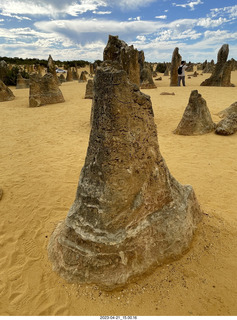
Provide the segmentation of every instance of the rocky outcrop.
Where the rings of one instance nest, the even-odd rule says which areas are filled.
[[[228,56],[229,52],[229,48],[228,44],[224,44],[220,49],[218,53],[217,60],[214,70],[210,78],[207,79],[201,83],[201,86],[214,86],[227,87],[234,86],[230,81],[231,78],[232,62],[231,60],[227,61]]]
[[[65,76],[62,74],[60,74],[59,79],[59,80],[61,83],[66,82]]]
[[[129,80],[126,71],[117,68],[114,64],[105,63],[102,67],[98,68],[94,80],[94,114],[87,155],[81,172],[75,201],[72,206],[65,220],[59,224],[51,236],[48,248],[49,257],[53,265],[53,269],[70,282],[85,283],[94,283],[105,289],[110,290],[124,285],[135,277],[149,271],[156,266],[179,257],[189,248],[195,230],[202,216],[201,211],[193,190],[190,185],[181,185],[172,177],[160,152],[157,137],[157,132],[150,97],[144,94]]]
[[[139,51],[136,49],[134,49],[133,45],[129,46],[123,41],[118,38],[118,36],[114,36],[110,35],[109,36],[108,42],[104,50],[103,56],[103,60],[109,60],[114,62],[118,62],[127,73],[130,80],[130,81],[138,86],[140,86],[140,72],[139,55]]]
[[[141,78],[141,83],[140,85],[142,89],[152,89],[157,88],[153,80],[152,73],[150,67],[146,66],[141,70],[140,80]]]
[[[78,81],[81,82],[87,82],[86,71],[82,71]]]
[[[67,71],[66,81],[70,82],[68,81],[73,81],[73,73],[71,68],[69,67],[67,70]]]
[[[60,103],[65,101],[63,97],[62,93],[58,86],[58,83],[55,78],[51,73],[47,73],[42,77],[35,73],[34,73],[30,75],[30,86],[29,103],[29,107],[38,107],[44,105],[51,104]]]
[[[78,72],[77,68],[73,69],[72,72],[73,80],[78,80],[79,78]]]
[[[138,51],[138,61],[140,68],[140,72],[145,66],[145,58],[144,51],[142,50],[140,51]]]
[[[59,79],[58,78],[56,71],[55,63],[54,62],[51,55],[49,55],[47,67],[47,73],[51,73],[55,79],[55,80],[59,86],[60,84],[61,86],[61,83]]]
[[[89,79],[87,83],[86,88],[85,99],[93,99],[93,80]]]
[[[7,63],[3,60],[1,60],[0,63],[0,80],[4,82],[6,79],[6,78],[8,71],[8,67]]]
[[[223,118],[233,113],[237,113],[237,101],[236,101],[227,108],[221,111],[217,114],[220,118]]]
[[[169,76],[169,67],[167,66],[163,75],[165,76]]]
[[[94,75],[95,74],[94,65],[95,64],[90,63],[89,66],[90,71],[90,75]]]
[[[231,61],[232,67],[232,71],[236,71],[237,69],[237,61],[236,60],[232,58]]]
[[[220,135],[231,135],[237,132],[237,112],[234,112],[228,115],[218,123],[216,128],[215,133],[219,134]]]
[[[211,60],[211,62],[207,62],[206,60],[206,62],[202,71],[204,72],[202,73],[212,73],[214,71],[215,65],[214,60]]]
[[[187,72],[193,72],[194,70],[194,64],[190,62],[186,65],[188,67],[184,70]]]
[[[182,59],[181,55],[179,53],[179,49],[180,48],[176,47],[173,52],[171,64],[170,73],[170,86],[178,86],[178,69],[181,63],[181,59]]]
[[[211,115],[206,103],[205,99],[202,98],[201,94],[199,94],[197,90],[193,90],[190,95],[189,102],[185,110],[182,118],[178,126],[174,132],[175,134],[184,135],[200,135],[211,132],[215,129],[215,125],[212,120]]]
[[[10,101],[14,99],[15,97],[12,91],[4,84],[2,80],[0,80],[0,102],[6,101]]]
[[[17,78],[17,80],[16,89],[20,89],[29,88],[29,79],[24,79],[21,74],[22,73],[18,73]]]

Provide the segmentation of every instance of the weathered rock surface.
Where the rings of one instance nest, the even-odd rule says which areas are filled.
[[[0,102],[6,101],[10,101],[14,99],[15,97],[12,91],[4,84],[2,80],[0,80]]]
[[[210,78],[207,79],[200,84],[202,86],[217,86],[226,87],[235,86],[229,81],[231,80],[232,62],[231,60],[227,61],[228,56],[229,52],[229,48],[228,44],[224,44],[220,49],[218,53],[217,60],[214,70]]]
[[[29,79],[24,79],[20,73],[18,73],[17,78],[17,80],[16,89],[20,89],[29,88]]]
[[[3,60],[1,60],[0,63],[0,80],[4,82],[6,79],[7,74],[8,70],[8,66],[7,63]]]
[[[181,63],[181,59],[182,59],[181,55],[179,53],[179,49],[180,48],[176,47],[173,52],[171,64],[170,73],[170,86],[178,86],[178,69]]]
[[[93,99],[93,80],[89,79],[87,83],[86,88],[85,99]]]
[[[206,60],[204,67],[202,71],[204,72],[202,73],[213,73],[215,66],[214,60],[211,60],[211,62],[207,62]]]
[[[201,218],[202,214],[191,185],[180,185],[171,175],[159,150],[156,127],[150,97],[140,92],[137,86],[129,81],[126,72],[108,64],[97,69],[94,81],[94,111],[92,128],[85,163],[80,176],[76,198],[65,220],[58,225],[51,237],[48,248],[50,260],[53,264],[53,269],[70,282],[87,283],[94,283],[108,290],[123,286],[130,280],[171,259],[179,257],[184,251],[188,249],[197,225]]]
[[[72,72],[73,80],[78,80],[79,79],[78,70],[77,68],[73,69]]]
[[[235,133],[236,131],[237,133],[237,112],[234,112],[228,115],[218,123],[216,128],[215,133],[219,134],[220,135],[230,135]]]
[[[116,36],[109,35],[108,43],[107,44],[104,50],[103,57],[103,61],[108,60],[116,62],[118,62],[127,73],[129,78],[131,82],[137,84],[135,85],[140,86],[140,67],[139,60],[141,57],[141,55],[139,59],[139,52],[137,49],[134,49],[133,45],[129,46],[122,40],[121,40]]]
[[[78,81],[81,82],[87,82],[86,72],[84,71],[82,71]]]
[[[140,74],[141,79],[141,83],[140,85],[142,89],[153,89],[158,87],[154,83],[152,75],[152,71],[151,71],[150,67],[144,67],[141,71],[141,76]]]
[[[163,75],[165,76],[169,76],[169,67],[167,66]]]
[[[61,83],[66,82],[66,79],[64,75],[62,73],[59,77],[59,80]]]
[[[56,71],[55,63],[54,62],[51,55],[49,55],[47,67],[47,73],[51,73],[55,79],[55,80],[59,86],[60,84],[61,86],[61,83],[59,79],[58,78]]]
[[[215,125],[212,120],[211,115],[206,103],[205,99],[202,98],[201,94],[199,94],[197,90],[193,90],[190,95],[189,102],[185,110],[182,118],[178,126],[174,131],[175,134],[184,135],[200,135],[211,132],[215,129]]]
[[[73,73],[71,68],[69,67],[67,71],[66,81],[73,81]]]
[[[233,113],[237,113],[237,101],[236,101],[227,108],[221,111],[217,114],[220,118],[223,118]]]
[[[42,77],[35,73],[34,73],[30,75],[30,86],[29,103],[29,107],[38,107],[42,105],[52,104],[64,102],[65,101],[61,91],[58,86],[58,83],[54,76],[50,73],[47,73]]]
[[[91,62],[89,65],[90,70],[90,74],[93,75],[95,74],[95,71],[94,66]]]

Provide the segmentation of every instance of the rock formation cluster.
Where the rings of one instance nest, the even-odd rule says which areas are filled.
[[[217,62],[214,68],[212,75],[207,79],[201,83],[201,86],[212,86],[229,87],[234,85],[229,81],[231,80],[232,62],[231,60],[227,61],[228,56],[229,52],[229,48],[228,44],[224,44],[220,49],[217,56]]]

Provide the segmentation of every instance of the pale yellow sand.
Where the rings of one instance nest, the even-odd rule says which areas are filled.
[[[16,98],[13,102],[0,102],[1,127],[0,125],[1,142],[0,185],[4,192],[0,205],[0,243],[1,247],[0,262],[0,315],[237,315],[237,143],[237,134],[228,137],[218,136],[213,133],[191,137],[174,135],[172,132],[178,124],[187,105],[191,90],[197,89],[206,100],[214,121],[220,120],[215,114],[237,100],[237,72],[231,74],[236,88],[199,87],[202,80],[211,75],[208,74],[187,80],[187,87],[169,87],[169,78],[164,76],[162,81],[156,81],[157,89],[143,91],[151,96],[158,132],[161,151],[171,172],[179,182],[193,186],[201,206],[205,213],[204,218],[197,231],[191,250],[180,260],[158,268],[151,274],[128,286],[122,290],[110,293],[102,291],[95,286],[78,285],[68,284],[52,271],[47,255],[47,246],[50,235],[59,221],[65,218],[75,196],[80,171],[84,163],[90,129],[89,124],[91,101],[83,99],[86,85],[77,81],[65,83],[60,87],[67,102],[33,109],[28,108],[28,89],[17,90],[13,88]],[[159,94],[164,91],[175,92],[175,96],[163,96]]]

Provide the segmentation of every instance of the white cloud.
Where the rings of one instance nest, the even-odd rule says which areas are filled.
[[[51,32],[56,33],[64,37],[68,37],[76,43],[84,44],[93,42],[97,40],[106,42],[109,34],[119,35],[123,39],[126,41],[134,39],[138,35],[144,35],[154,33],[165,25],[159,22],[145,21],[141,21],[138,17],[133,21],[121,21],[121,22],[113,20],[88,20],[78,19],[70,20],[65,20],[43,21],[35,23],[36,28],[41,31],[51,33]]]
[[[32,20],[28,17],[15,15],[10,13],[1,13],[2,16],[5,16],[13,18],[20,20]]]
[[[110,14],[113,12],[109,11],[93,11],[94,14],[103,15]]]
[[[137,36],[136,39],[139,40],[139,41],[144,43],[146,41],[146,37],[144,36]]]
[[[96,11],[99,7],[103,7],[107,6],[106,2],[102,0],[81,0],[80,2],[76,0],[64,0],[66,1],[60,0],[1,0],[1,10],[3,15],[10,14],[21,15],[25,14],[26,15],[40,15],[53,16],[55,17],[59,15],[64,15],[66,14],[74,16],[84,13],[88,11]]]
[[[173,6],[187,8],[185,7],[190,7],[191,11],[192,10],[196,9],[194,7],[197,5],[205,3],[200,0],[195,0],[197,1],[193,1],[183,4],[172,3]]]
[[[218,19],[214,20],[210,18],[202,18],[198,19],[197,26],[201,26],[205,28],[210,28],[210,27],[212,28],[222,25],[222,24],[227,22],[228,20],[225,18],[221,18],[221,17]]]
[[[237,17],[237,5],[233,5],[235,6],[230,6],[222,8],[217,8],[211,9],[211,16],[214,17],[226,15],[230,18],[233,19]]]
[[[158,16],[155,16],[155,18],[160,19],[167,19],[167,15],[162,15]]]
[[[107,4],[107,5],[119,7],[123,10],[127,10],[136,9],[138,8],[147,6],[152,3],[158,1],[156,0],[118,0],[106,0]]]
[[[9,14],[14,15],[43,15],[56,17],[60,15],[64,16],[67,14],[73,16],[77,16],[89,11],[93,12],[97,14],[109,14],[111,10],[101,10],[101,8],[106,7],[118,7],[123,10],[129,10],[147,6],[153,2],[158,0],[119,0],[121,1],[113,0],[1,0],[1,14],[5,15]]]

